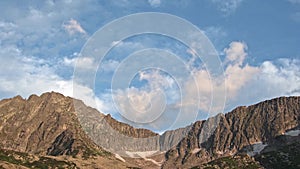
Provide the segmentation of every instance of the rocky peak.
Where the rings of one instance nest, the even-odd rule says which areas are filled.
[[[77,118],[74,112],[73,99],[66,97],[61,94],[53,92],[45,93],[40,96],[32,95],[26,100],[19,96],[9,99],[2,100],[0,103],[0,144],[2,148],[18,151],[44,155],[49,154],[54,154],[58,155],[65,154],[83,154],[84,148],[89,149],[97,149],[97,147],[82,130]],[[68,141],[67,145],[64,141]],[[99,151],[103,151],[100,148]]]

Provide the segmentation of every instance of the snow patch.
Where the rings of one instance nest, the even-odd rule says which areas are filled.
[[[261,142],[256,142],[258,143],[253,143],[255,144],[251,145],[253,151],[248,151],[247,154],[251,156],[253,156],[260,153],[268,144],[264,144]]]
[[[298,136],[300,134],[300,130],[291,130],[287,132],[283,135],[294,136]]]
[[[126,154],[132,158],[141,158],[139,157],[144,158],[145,158],[154,154],[158,152],[159,151],[149,151],[135,152],[125,151]]]
[[[149,161],[153,163],[158,166],[161,166],[163,162],[164,161],[158,162],[150,158],[145,158],[148,156],[150,156],[158,152],[159,151],[149,151],[137,152],[133,152],[125,151],[125,152],[129,157],[134,158],[142,158],[147,161]]]
[[[125,162],[125,158],[124,160],[120,155],[116,154],[115,153],[115,157],[123,162]]]
[[[163,162],[164,161],[158,162],[152,159],[148,158],[144,158],[144,160],[149,161],[150,161],[156,165],[159,166],[161,166]]]

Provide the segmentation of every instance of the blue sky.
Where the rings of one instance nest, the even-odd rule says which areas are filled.
[[[267,99],[280,96],[300,95],[300,0],[267,0],[263,1],[255,0],[173,0],[137,0],[103,1],[89,0],[85,1],[63,0],[59,1],[51,0],[14,1],[2,0],[0,4],[0,99],[21,95],[25,98],[34,93],[39,94],[48,91],[56,91],[74,97],[73,86],[79,91],[75,96],[89,105],[97,108],[105,114],[109,113],[119,120],[124,121],[136,126],[149,128],[158,131],[185,126],[196,120],[211,116],[207,114],[211,109],[206,105],[210,103],[211,90],[206,86],[214,86],[217,91],[221,90],[219,86],[210,81],[200,59],[193,60],[191,71],[195,80],[201,84],[200,90],[203,101],[198,105],[200,114],[186,115],[192,118],[182,119],[174,125],[175,103],[180,100],[179,87],[174,78],[166,72],[155,70],[142,70],[137,73],[129,88],[123,91],[111,91],[110,87],[114,72],[125,58],[135,51],[147,48],[158,48],[172,52],[188,62],[193,58],[194,54],[187,46],[169,37],[148,34],[130,37],[116,44],[99,66],[93,58],[80,57],[80,52],[89,38],[98,30],[115,19],[131,14],[143,12],[158,12],[171,14],[183,18],[198,27],[210,40],[219,54],[223,66],[226,84],[226,99],[224,113],[239,105],[249,105]],[[165,92],[167,103],[166,113],[161,119],[149,124],[136,124],[121,116],[112,101],[112,93],[117,95],[117,100],[126,107],[129,101],[122,96],[129,95],[140,105],[139,110],[147,107],[145,99],[154,99],[157,95],[151,91],[158,89]],[[92,71],[96,71],[95,82],[92,87],[83,83],[74,84],[74,70],[75,66],[86,74]],[[185,85],[181,87],[188,97],[193,97],[193,87]]]

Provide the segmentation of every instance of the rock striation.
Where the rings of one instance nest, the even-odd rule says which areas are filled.
[[[265,101],[251,106],[245,107],[246,106],[239,107],[230,112],[225,115],[222,114],[218,115],[219,119],[219,122],[213,134],[204,142],[202,142],[201,136],[203,125],[205,121],[199,121],[193,124],[192,128],[189,132],[187,137],[180,141],[178,145],[170,150],[166,154],[166,161],[163,166],[163,168],[174,168],[174,164],[178,168],[187,168],[192,167],[198,164],[205,163],[222,157],[231,156],[239,152],[248,151],[245,148],[258,143],[262,143],[267,144],[273,142],[274,138],[278,137],[288,130],[299,127],[300,121],[300,97],[283,97]]]

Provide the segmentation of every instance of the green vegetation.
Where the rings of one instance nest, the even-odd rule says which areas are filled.
[[[94,157],[97,156],[109,157],[113,154],[109,152],[104,150],[100,151],[95,149],[89,148],[86,147],[86,148],[81,149],[83,150],[83,154],[82,157],[83,159],[87,159],[94,156]]]
[[[24,153],[16,152],[9,150],[0,150],[0,161],[4,161],[9,163],[26,167],[32,168],[47,169],[52,168],[63,169],[67,168],[68,169],[77,169],[78,167],[73,163],[64,161],[60,161],[52,158],[44,157],[35,157],[32,155],[31,155]]]
[[[245,155],[236,155],[238,156],[230,157],[224,157],[210,162],[201,166],[197,166],[190,168],[193,169],[212,169],[221,168],[240,169],[256,169],[260,168],[260,165],[253,160],[249,156]]]
[[[295,169],[299,169],[300,167],[300,144],[296,142],[290,145],[284,146],[275,151],[271,151],[269,152],[263,153],[255,157],[257,161],[261,161],[260,162],[264,167],[268,168],[279,169],[284,168]]]

